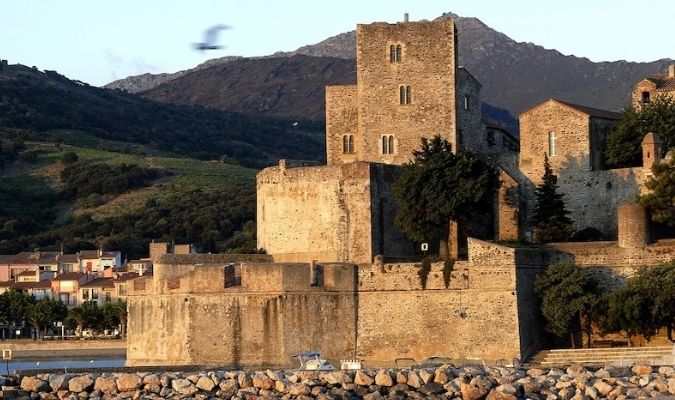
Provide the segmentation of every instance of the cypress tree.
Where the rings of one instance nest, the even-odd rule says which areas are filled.
[[[533,225],[535,229],[535,240],[542,242],[563,241],[568,239],[574,232],[572,220],[568,217],[570,213],[565,207],[562,193],[558,193],[557,176],[553,174],[547,155],[544,153],[544,169],[543,182],[537,186],[536,193],[536,204],[533,219]]]

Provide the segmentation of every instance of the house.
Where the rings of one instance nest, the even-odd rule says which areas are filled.
[[[83,250],[79,252],[79,264],[80,272],[87,272],[102,273],[105,269],[110,268],[116,269],[122,265],[121,258],[121,251],[105,251],[98,249],[100,250]]]
[[[81,272],[80,269],[79,257],[78,254],[63,254],[58,258],[59,264],[59,269],[60,273],[77,272]]]
[[[632,93],[632,104],[634,109],[638,109],[649,103],[659,96],[665,96],[673,98],[675,101],[675,64],[671,64],[666,72],[656,74],[645,77],[644,79],[637,83]]]
[[[127,262],[126,267],[128,272],[133,272],[141,276],[147,273],[152,273],[152,259],[139,259],[137,260],[131,260]]]
[[[114,302],[120,299],[124,300],[128,292],[128,282],[138,277],[137,273],[126,273],[126,274],[109,277],[98,278],[83,284],[79,288],[79,299],[80,304],[87,301],[92,301],[101,306],[106,302]]]
[[[9,255],[0,255],[0,282],[6,281],[10,280],[10,269],[11,261],[13,256]]]
[[[67,307],[71,308],[79,305],[79,287],[93,280],[94,279],[94,275],[82,272],[69,272],[57,276],[50,281],[52,290]]]

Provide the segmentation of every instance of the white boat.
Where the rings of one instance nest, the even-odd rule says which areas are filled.
[[[335,367],[330,364],[327,360],[320,358],[320,353],[312,352],[303,352],[292,356],[298,358],[300,362],[300,366],[299,370],[316,371],[334,371]]]

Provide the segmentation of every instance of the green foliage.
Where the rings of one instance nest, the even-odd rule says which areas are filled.
[[[27,311],[31,305],[31,297],[13,288],[11,288],[0,295],[0,323],[16,328],[25,325],[26,321]]]
[[[451,258],[447,258],[449,259],[444,260],[443,272],[444,284],[446,288],[448,288],[450,284],[450,282],[455,260]]]
[[[92,194],[116,194],[123,193],[131,189],[137,188],[145,186],[152,180],[158,177],[158,171],[154,169],[145,168],[138,165],[120,164],[122,165],[112,165],[104,163],[92,163],[79,161],[67,166],[61,173],[61,179],[65,186],[64,191],[71,196],[78,198],[86,197]]]
[[[431,260],[426,257],[422,259],[422,262],[419,268],[417,273],[420,280],[420,283],[423,289],[426,289],[427,282],[428,280],[428,276],[431,270]]]
[[[545,272],[536,278],[534,291],[542,300],[541,308],[542,314],[546,320],[546,330],[560,337],[572,334],[580,329],[581,318],[585,315],[590,315],[598,299],[597,290],[597,283],[586,270],[567,262],[559,262],[550,265]]]
[[[675,99],[668,96],[659,96],[639,110],[629,108],[623,109],[622,118],[616,130],[608,135],[605,156],[607,165],[614,168],[637,166],[642,165],[642,156],[641,143],[645,135],[650,132],[658,134],[663,141],[664,149],[672,148],[675,144]]]
[[[393,191],[399,204],[399,208],[394,222],[410,239],[421,242],[432,240],[444,241],[448,239],[450,220],[466,222],[476,213],[481,211],[486,206],[500,185],[497,171],[479,158],[463,148],[454,154],[448,141],[436,135],[431,141],[423,137],[420,150],[413,151],[413,161],[403,166],[402,173],[393,186]],[[447,246],[441,245],[441,252],[447,251]]]
[[[599,322],[603,331],[610,332],[625,331],[632,335],[640,334],[649,339],[661,328],[667,329],[669,339],[673,339],[672,331],[675,326],[675,261],[661,266],[647,267],[640,268],[634,277],[629,279],[626,285],[609,294],[606,298],[606,306],[605,317]]]
[[[68,312],[66,305],[60,300],[45,297],[36,302],[32,302],[26,309],[26,315],[28,322],[32,325],[35,330],[36,336],[40,337],[41,331],[56,321],[62,321],[66,316]]]
[[[661,162],[652,166],[652,170],[653,176],[645,183],[650,192],[640,196],[639,201],[641,205],[649,209],[652,220],[656,222],[663,223],[669,226],[675,226],[675,161],[671,160],[670,162]]]
[[[65,152],[60,158],[60,162],[65,165],[70,165],[76,162],[79,158],[75,152],[69,151],[70,152]]]
[[[559,241],[567,240],[574,232],[572,221],[569,217],[570,212],[566,210],[563,198],[563,194],[558,193],[557,178],[553,173],[546,154],[544,154],[544,171],[543,182],[536,187],[536,203],[532,223],[535,229],[535,239],[542,242]]]

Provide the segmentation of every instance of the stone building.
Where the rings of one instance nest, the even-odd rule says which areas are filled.
[[[381,164],[400,165],[410,160],[413,150],[420,148],[420,139],[440,135],[456,147],[461,146],[478,153],[497,154],[496,148],[515,154],[513,143],[507,137],[496,146],[490,141],[481,119],[480,102],[480,83],[465,69],[457,65],[457,33],[453,20],[377,23],[357,26],[357,84],[328,86],[326,90],[326,140],[327,166],[296,168],[284,161],[277,167],[266,169],[257,175],[257,245],[279,262],[302,261],[372,262],[374,255],[383,255],[387,260],[415,256],[415,246],[393,227],[396,206],[390,188],[398,173],[396,168],[387,168]]]
[[[675,99],[675,64],[671,64],[666,72],[649,76],[637,83],[632,93],[632,106],[637,109],[649,103],[659,96],[667,96]]]
[[[617,208],[621,203],[634,201],[642,189],[649,173],[651,165],[644,167],[613,169],[605,169],[603,162],[603,154],[607,135],[617,126],[621,114],[550,99],[520,114],[520,145],[519,168],[521,175],[519,181],[524,199],[524,227],[529,227],[535,203],[535,189],[537,184],[541,183],[544,172],[544,153],[548,156],[551,168],[558,178],[557,182],[577,231],[589,227],[597,229],[607,237],[617,237]]]

